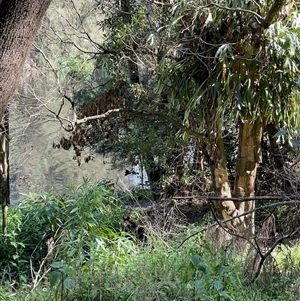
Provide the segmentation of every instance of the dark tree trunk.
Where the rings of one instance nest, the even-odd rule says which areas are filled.
[[[6,229],[6,223],[7,205],[9,201],[8,156],[7,147],[8,149],[7,130],[8,123],[5,120],[5,113],[9,101],[17,85],[26,58],[41,22],[42,18],[52,0],[1,0],[0,3],[0,120],[2,120],[0,138],[0,188],[3,218],[3,232],[5,235]]]
[[[0,74],[0,120],[2,120],[7,105],[16,87],[26,58],[31,46],[36,33],[40,25],[43,16],[51,1],[52,0],[2,0],[0,3],[0,67],[1,65]]]
[[[161,166],[157,165],[153,156],[149,156],[149,158],[147,158],[148,168],[146,168],[147,175],[150,187],[152,192],[153,200],[154,202],[158,202],[160,200],[161,196],[161,191],[162,177],[164,173],[164,171]]]
[[[130,48],[126,50],[129,52],[129,53],[127,61],[130,81],[131,84],[139,83],[139,73],[136,56],[135,51],[136,51],[138,47],[135,41],[131,40],[130,43]],[[121,0],[121,10],[123,14],[124,25],[125,24],[131,25],[130,24],[132,20],[132,1],[130,0]]]
[[[9,175],[9,117],[7,109],[2,122],[0,125],[0,196],[2,207],[2,232],[4,235],[7,234],[7,216],[8,206],[10,202]]]
[[[266,130],[268,137],[268,139],[270,144],[270,148],[269,152],[270,158],[274,164],[276,169],[278,173],[282,172],[283,186],[284,191],[287,193],[294,193],[293,188],[293,184],[290,177],[285,174],[287,168],[285,163],[284,154],[280,148],[279,144],[277,142],[277,138],[275,135],[280,129],[279,125],[273,122],[274,123],[271,123],[266,126]]]
[[[275,134],[280,130],[279,125],[278,125],[273,122],[274,123],[269,124],[266,126],[266,130],[268,137],[270,145],[270,154],[273,159],[276,168],[278,169],[282,169],[284,166],[285,162],[282,154],[281,153],[280,148],[276,140],[277,140],[277,137],[275,137]]]

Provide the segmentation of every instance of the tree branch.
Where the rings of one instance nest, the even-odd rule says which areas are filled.
[[[277,16],[284,6],[286,1],[284,0],[276,0],[273,4],[266,16],[266,17],[264,20],[264,28],[268,28],[273,22],[276,16]]]
[[[155,117],[170,123],[177,128],[190,135],[203,141],[206,145],[208,148],[210,145],[210,143],[208,139],[205,135],[186,126],[181,123],[173,118],[171,118],[165,115],[154,112],[141,111],[132,109],[122,108],[118,108],[120,109],[112,109],[102,114],[90,116],[79,119],[77,119],[76,123],[79,124],[86,123],[87,121],[106,118],[111,114],[116,113],[128,113],[134,116],[142,117],[151,119]]]
[[[205,6],[205,7],[209,7],[214,6],[220,8],[224,10],[238,12],[248,13],[253,15],[257,20],[260,24],[263,20],[262,16],[255,12],[255,11],[239,8],[238,7],[232,8],[224,6],[218,4],[213,2]],[[285,0],[281,0],[279,1],[283,1]]]
[[[244,197],[238,198],[230,197],[232,198],[223,197],[219,197],[211,196],[207,197],[208,200],[213,201],[222,201],[220,200],[235,201],[240,202],[256,200],[279,200],[279,199],[283,200],[298,199],[299,197],[299,195],[279,195],[277,196],[262,196]]]
[[[62,91],[62,86],[61,88],[59,77],[56,70],[50,60],[44,52],[40,47],[38,47],[36,43],[33,43],[33,47],[40,53],[46,62],[47,62],[51,69],[55,77],[57,86],[58,88],[58,92],[61,96],[69,101],[72,107],[73,109],[74,107],[74,101]],[[59,111],[57,115],[59,115],[61,108]]]

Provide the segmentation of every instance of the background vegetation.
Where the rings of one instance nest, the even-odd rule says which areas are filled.
[[[157,224],[161,213],[156,213],[154,221],[138,210],[132,211],[132,197],[115,190],[109,181],[94,183],[85,178],[81,186],[68,188],[70,192],[60,198],[51,192],[40,195],[31,194],[27,200],[13,207],[9,212],[9,234],[1,237],[0,251],[1,257],[1,300],[88,300],[275,300],[297,300],[299,292],[299,247],[280,246],[273,252],[266,270],[262,274],[250,287],[245,272],[245,263],[249,258],[226,245],[216,246],[207,235],[207,219],[197,223],[184,222],[179,212],[168,218],[169,227],[163,231]],[[127,232],[123,225],[123,217],[131,213],[136,221],[142,222],[147,232],[148,237],[147,241],[138,241],[133,233]]]

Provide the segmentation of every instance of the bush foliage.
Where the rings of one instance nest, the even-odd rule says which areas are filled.
[[[128,215],[131,210],[127,205],[129,196],[116,191],[109,181],[94,183],[85,178],[81,187],[69,186],[69,194],[59,197],[54,193],[32,194],[25,201],[9,209],[9,235],[1,236],[0,253],[1,277],[0,300],[117,300],[257,300],[294,300],[295,294],[299,286],[297,277],[276,276],[272,287],[265,287],[259,280],[251,286],[246,285],[242,272],[241,256],[232,251],[227,250],[224,246],[218,249],[214,249],[199,226],[188,224],[177,226],[180,230],[174,231],[168,236],[154,230],[149,237],[147,243],[138,243],[122,226],[123,217]],[[200,231],[198,235],[194,235],[178,247],[181,241],[196,231]],[[276,259],[283,267],[282,256],[277,249]]]

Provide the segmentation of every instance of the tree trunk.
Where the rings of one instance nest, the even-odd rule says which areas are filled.
[[[0,0],[0,90],[0,120],[2,120],[0,138],[0,193],[2,208],[2,232],[6,235],[7,227],[7,206],[9,202],[8,151],[8,139],[7,135],[8,125],[8,120],[5,121],[5,113],[9,101],[18,83],[19,78],[21,74],[24,63],[42,19],[51,1],[52,0]]]
[[[0,195],[2,210],[2,231],[3,235],[7,235],[7,213],[8,209],[10,192],[9,185],[9,140],[8,142],[9,136],[9,120],[8,111],[7,109],[3,119],[2,125],[1,123],[0,128],[1,129],[0,136]]]
[[[255,185],[257,166],[261,159],[261,142],[263,130],[263,123],[259,118],[253,125],[247,122],[241,122],[239,128],[239,139],[238,154],[236,168],[235,186],[233,196],[236,197],[250,197],[255,195]],[[221,213],[223,219],[233,219],[225,223],[230,231],[244,236],[248,238],[253,237],[255,230],[254,215],[255,201],[240,202],[236,202],[229,200],[215,201],[215,206],[218,212]],[[216,136],[214,143],[215,147],[212,153],[211,160],[211,167],[213,183],[216,196],[230,198],[231,194],[230,184],[228,178],[228,174],[226,156],[222,135],[220,131]],[[252,211],[244,216],[238,217],[248,211]]]
[[[226,154],[222,135],[222,131],[216,134],[215,143],[211,144],[215,146],[212,157],[213,161],[212,169],[213,167],[212,173],[212,177],[216,195],[222,197],[231,197],[231,192],[228,177]]]
[[[0,120],[2,120],[7,105],[17,85],[19,77],[21,74],[24,63],[31,46],[36,33],[40,25],[43,16],[51,1],[52,0],[1,0],[0,5],[0,78]]]
[[[155,158],[151,155],[149,155],[148,158],[145,158],[147,163],[145,167],[145,168],[152,193],[154,203],[159,201],[161,197],[161,193],[162,177],[164,173],[163,169],[160,165],[155,162]]]
[[[214,189],[216,196],[221,197],[227,198],[231,198],[231,191],[228,174],[226,155],[222,133],[221,131],[215,135],[211,135],[211,145],[216,145],[212,151],[210,166],[211,170]],[[238,211],[233,201],[229,200],[223,200],[214,202],[215,207],[222,217],[225,220],[229,219],[238,215]],[[234,219],[225,223],[230,231],[236,232],[238,219]]]
[[[130,42],[130,48],[126,50],[129,52],[127,61],[130,81],[131,84],[139,83],[139,73],[136,56],[135,51],[136,51],[138,47],[135,41],[133,40],[131,41]],[[126,24],[130,26],[132,19],[132,2],[129,0],[121,0],[121,10],[123,14],[123,20],[124,24]]]
[[[279,172],[282,171],[283,189],[287,194],[295,193],[294,189],[293,188],[293,184],[290,178],[290,177],[285,175],[285,164],[284,155],[281,151],[279,144],[277,142],[277,137],[275,137],[275,134],[280,130],[279,125],[273,122],[267,125],[266,125],[265,129],[267,133],[269,142],[270,144],[270,152],[269,150],[270,160],[274,161],[275,167]]]
[[[261,160],[261,142],[263,130],[263,123],[261,119],[258,119],[252,124],[247,121],[241,121],[239,127],[239,141],[237,162],[234,192],[234,197],[251,197],[255,195],[255,184],[257,169],[257,165]],[[246,201],[242,202],[236,202],[235,205],[240,215],[249,211],[249,214],[246,215],[239,218],[239,225],[238,233],[242,233],[244,236],[249,238],[254,236],[255,231],[255,225],[254,221],[255,211],[254,213],[255,205],[255,201]]]

